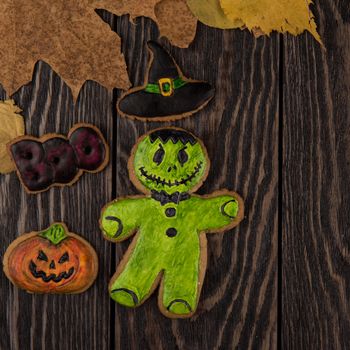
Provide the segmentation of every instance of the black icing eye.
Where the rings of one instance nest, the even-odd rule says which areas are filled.
[[[61,256],[61,257],[58,262],[61,264],[65,262],[69,261],[69,256],[67,252],[65,253]]]
[[[158,165],[160,165],[162,162],[164,158],[165,152],[161,145],[159,145],[160,147],[155,153],[153,159],[154,162]]]
[[[45,253],[41,250],[40,249],[37,259],[40,260],[48,262],[48,258]]]
[[[181,164],[183,164],[187,162],[188,160],[188,155],[185,150],[185,148],[183,149],[181,149],[178,154],[178,159]]]

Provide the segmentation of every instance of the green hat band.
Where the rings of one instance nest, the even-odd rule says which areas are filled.
[[[160,94],[164,96],[171,96],[173,93],[173,91],[182,87],[188,83],[185,81],[180,77],[179,77],[175,79],[168,78],[164,78],[159,80],[158,84],[149,84],[145,87],[144,91],[149,93]]]

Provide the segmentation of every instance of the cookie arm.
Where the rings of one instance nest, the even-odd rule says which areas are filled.
[[[106,238],[115,242],[124,240],[130,236],[136,231],[140,224],[140,218],[144,213],[145,207],[144,198],[124,198],[126,199],[116,200],[107,205],[102,211],[100,222],[100,226],[103,233]]]
[[[200,210],[199,217],[199,227],[201,231],[215,232],[215,230],[219,230],[219,231],[236,226],[240,222],[243,217],[243,200],[234,192],[225,192],[224,194],[212,195],[205,198],[201,197],[201,202],[198,208]]]

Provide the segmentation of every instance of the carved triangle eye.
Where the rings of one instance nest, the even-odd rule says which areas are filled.
[[[61,256],[61,257],[58,262],[61,264],[65,262],[69,261],[69,256],[67,252],[65,253]]]
[[[48,262],[48,258],[45,253],[41,250],[40,249],[37,259],[40,260]]]

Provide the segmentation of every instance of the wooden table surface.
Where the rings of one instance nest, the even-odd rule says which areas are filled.
[[[146,123],[124,119],[117,115],[114,106],[122,91],[108,91],[97,83],[89,81],[83,87],[75,106],[69,89],[46,63],[40,62],[35,67],[32,82],[12,96],[23,110],[27,132],[35,136],[53,132],[65,134],[76,122],[91,122],[101,129],[111,146],[111,161],[106,170],[98,174],[86,174],[71,188],[53,189],[38,195],[26,195],[15,174],[0,176],[0,254],[1,260],[8,245],[22,233],[45,228],[54,221],[64,221],[72,231],[81,234],[96,248],[99,257],[100,271],[96,284],[85,293],[73,296],[31,295],[12,286],[1,270],[0,275],[0,350],[53,349],[199,349],[344,349],[350,346],[350,92],[350,6],[348,0],[321,0],[313,8],[326,50],[308,34],[295,37],[276,34],[256,39],[247,31],[233,30],[227,31],[215,30],[199,24],[196,39],[188,49],[173,48],[165,38],[160,40],[173,55],[187,76],[212,82],[217,88],[215,100],[193,117],[172,123]],[[208,236],[208,268],[197,314],[189,320],[169,320],[159,313],[155,294],[140,308],[130,310],[116,304],[108,297],[108,282],[130,241],[115,245],[104,240],[98,226],[100,211],[104,204],[118,196],[138,193],[129,180],[126,165],[132,147],[139,135],[162,125],[176,125],[192,131],[205,142],[213,165],[207,180],[197,193],[204,194],[222,188],[236,190],[245,198],[246,218],[234,231]],[[122,37],[122,50],[126,58],[131,82],[135,85],[142,84],[148,58],[146,42],[159,36],[157,26],[149,19],[139,18],[133,26],[126,16],[118,17],[99,10],[100,15]],[[0,87],[0,98],[10,97]]]

